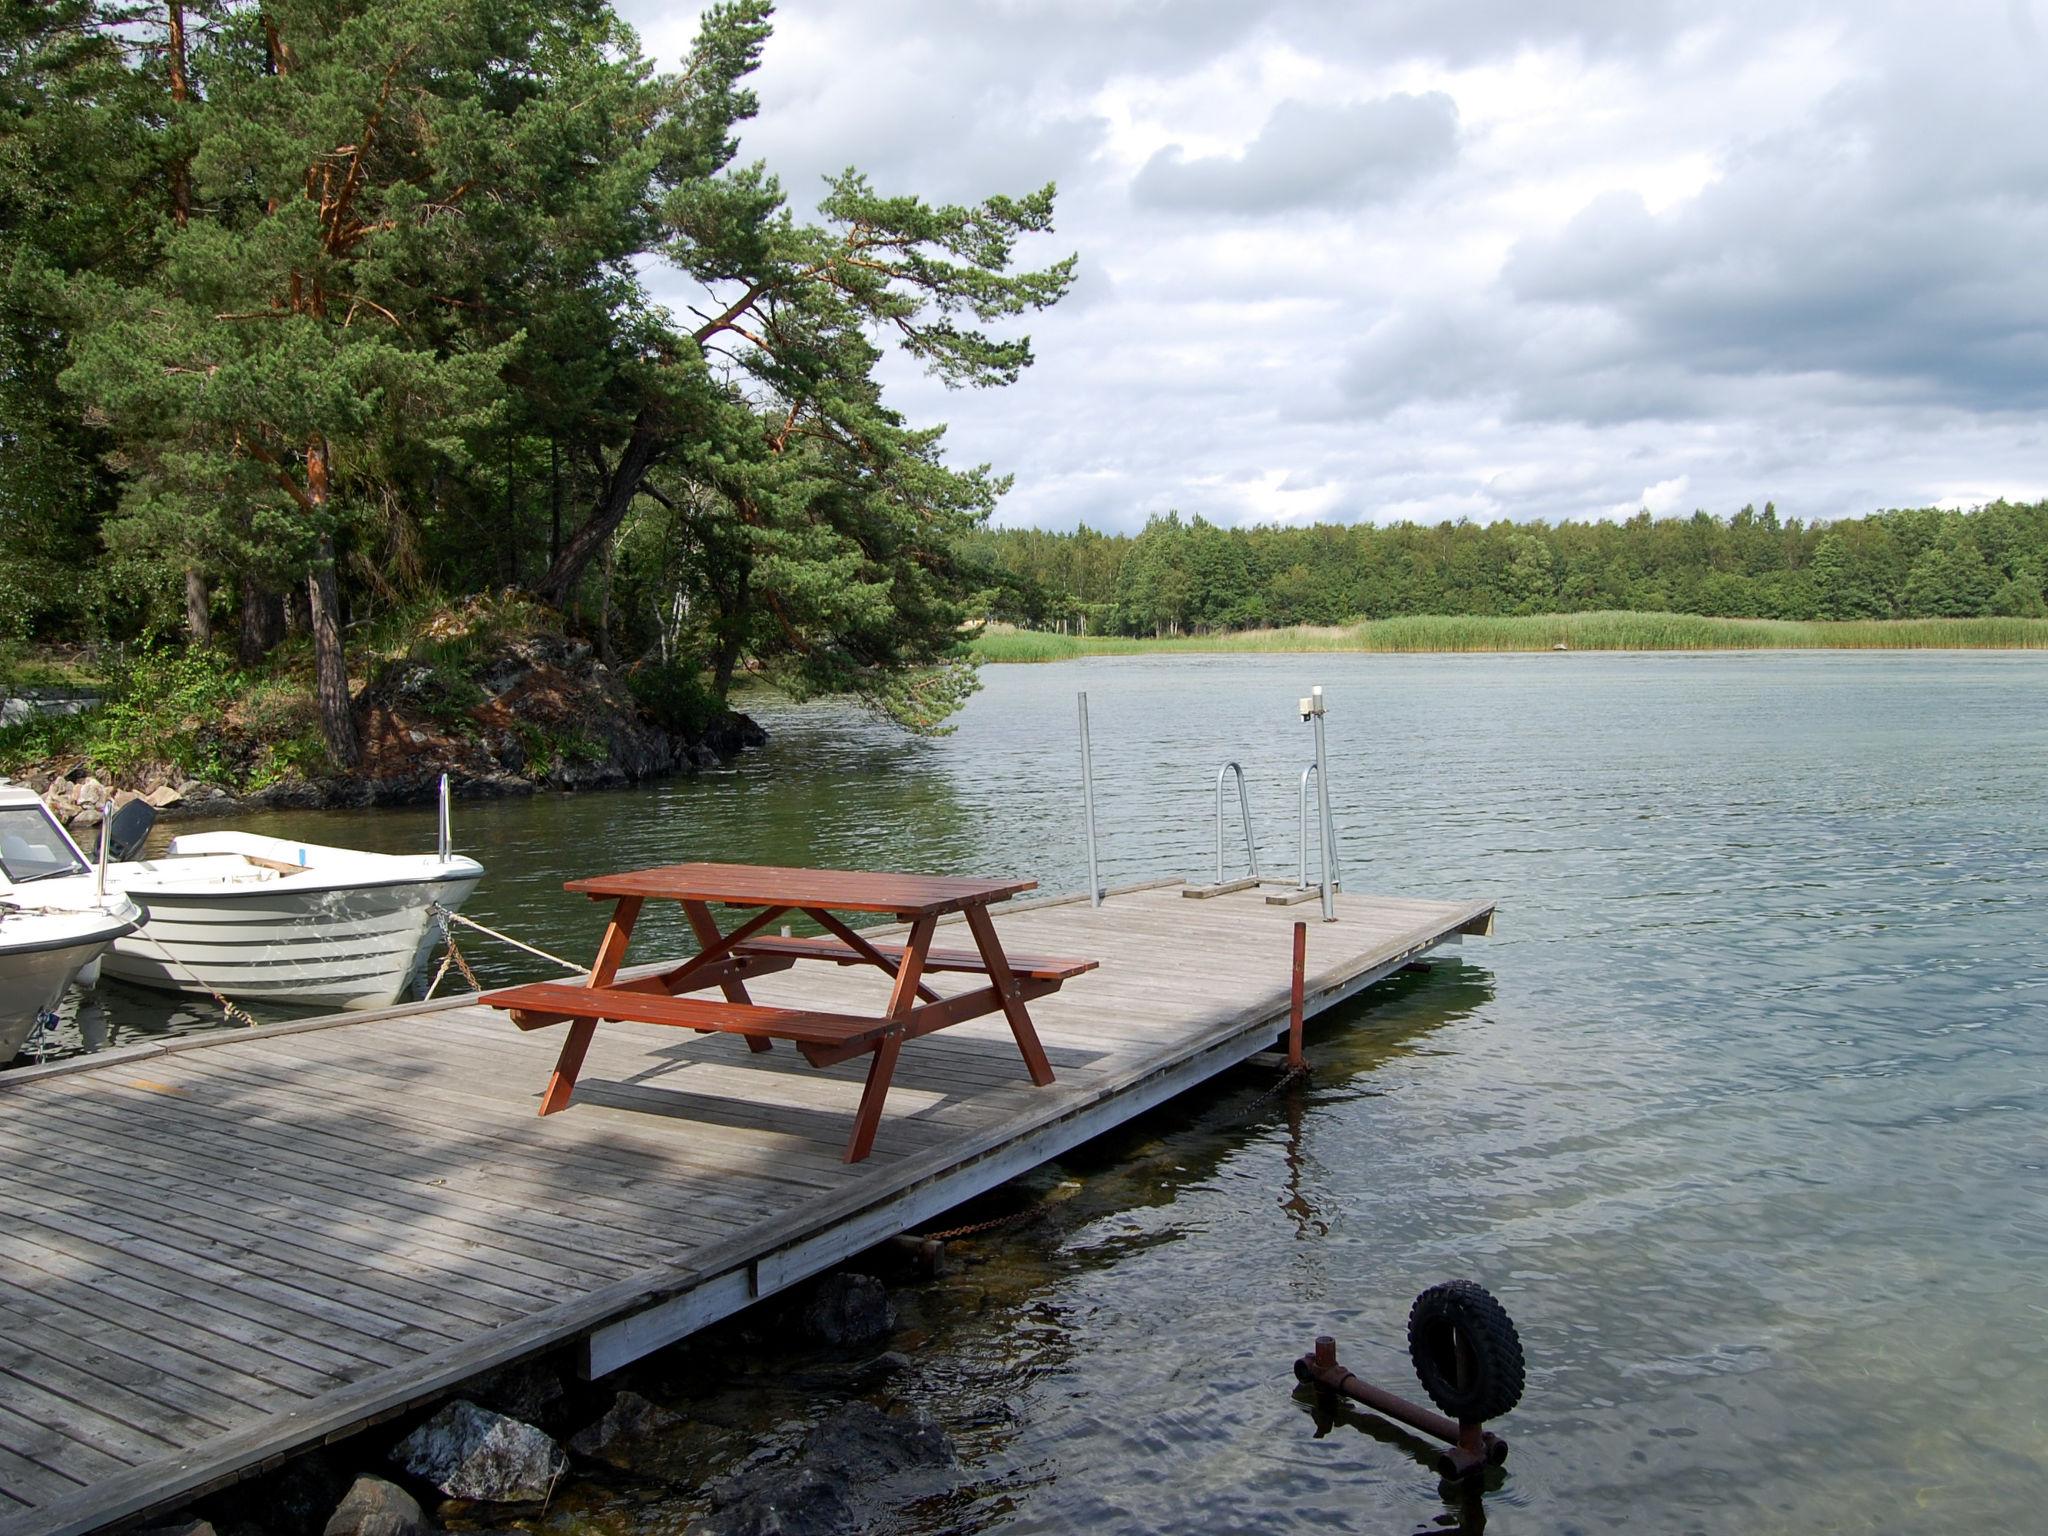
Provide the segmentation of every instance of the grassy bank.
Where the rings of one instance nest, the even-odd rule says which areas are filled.
[[[1734,619],[1656,612],[1592,612],[1574,614],[1505,617],[1419,616],[1368,621],[1346,626],[1309,626],[1160,639],[1073,636],[999,628],[989,629],[973,645],[975,657],[986,662],[1048,662],[1088,656],[1158,653],[1439,652],[1549,651],[1561,644],[1573,650],[1666,651],[1784,649],[2048,649],[2048,619],[1990,618],[1826,622]]]

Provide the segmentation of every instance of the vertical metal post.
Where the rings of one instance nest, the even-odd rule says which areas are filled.
[[[110,831],[112,802],[111,797],[101,805],[100,837],[95,875],[95,904],[103,907],[105,902],[107,874],[110,857]]]
[[[1320,829],[1323,853],[1321,876],[1321,902],[1324,922],[1336,921],[1334,906],[1334,832],[1330,807],[1324,719],[1325,705],[1323,689],[1315,685],[1309,697],[1300,701],[1302,717],[1313,724],[1315,743],[1315,770],[1320,811]]]
[[[444,772],[439,778],[438,799],[438,857],[444,863],[452,858],[452,827],[449,776]]]
[[[1304,1065],[1303,1038],[1305,1011],[1305,973],[1307,924],[1298,921],[1293,924],[1293,954],[1291,978],[1289,1027],[1287,1062],[1290,1068],[1298,1068]]]
[[[1081,757],[1082,788],[1086,829],[1090,905],[1100,907],[1102,900],[1102,887],[1099,879],[1096,831],[1092,789],[1091,752],[1087,693],[1083,690],[1077,694]]]

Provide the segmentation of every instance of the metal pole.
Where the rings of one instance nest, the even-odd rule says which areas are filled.
[[[1299,1068],[1306,1064],[1303,1052],[1303,1037],[1305,1014],[1305,977],[1307,924],[1298,921],[1293,924],[1293,953],[1291,975],[1289,1028],[1287,1061],[1290,1068]]]
[[[1089,890],[1091,905],[1099,907],[1102,901],[1102,889],[1098,874],[1097,842],[1092,789],[1091,754],[1087,693],[1083,690],[1077,694],[1081,755],[1082,788],[1086,826]]]
[[[1320,832],[1322,844],[1321,897],[1323,920],[1330,923],[1336,920],[1334,908],[1334,835],[1329,799],[1324,716],[1325,707],[1322,687],[1317,686],[1312,689],[1311,699],[1315,744],[1315,760],[1318,796],[1320,808]]]
[[[101,805],[100,837],[95,875],[95,904],[104,907],[106,892],[106,884],[110,854],[110,830],[112,803],[111,797]]]
[[[452,858],[452,831],[449,775],[443,773],[439,778],[438,799],[438,854],[444,864]]]
[[[1310,779],[1316,775],[1316,766],[1312,763],[1303,770],[1300,781],[1298,799],[1298,832],[1300,856],[1298,888],[1305,891],[1311,885],[1308,877],[1309,861],[1309,850],[1308,787]]]

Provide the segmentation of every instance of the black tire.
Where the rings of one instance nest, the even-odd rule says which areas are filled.
[[[1454,1280],[1431,1287],[1416,1297],[1407,1320],[1410,1358],[1425,1392],[1445,1415],[1461,1421],[1488,1420],[1509,1412],[1520,1401],[1525,1385],[1524,1357],[1516,1328],[1501,1304],[1474,1281]]]

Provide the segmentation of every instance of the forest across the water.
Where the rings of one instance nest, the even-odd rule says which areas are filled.
[[[1646,510],[1624,521],[1373,523],[1228,528],[1174,514],[1154,518],[1136,535],[1001,528],[970,535],[971,553],[995,574],[984,609],[996,624],[1075,635],[1162,639],[1310,626],[1367,626],[1325,647],[1389,649],[1525,649],[1538,642],[1649,649],[1773,645],[2000,645],[2041,643],[2027,624],[1842,627],[1840,621],[2042,619],[2048,555],[2048,504],[1997,501],[1973,510],[1895,509],[1828,523],[1781,518],[1775,507],[1657,519]],[[1530,630],[1493,621],[1579,615],[1576,624]],[[1696,619],[1795,621],[1795,625],[1714,626],[1683,622]],[[1484,620],[1488,623],[1376,624],[1410,618]],[[981,648],[993,658],[1019,643],[996,638]]]

